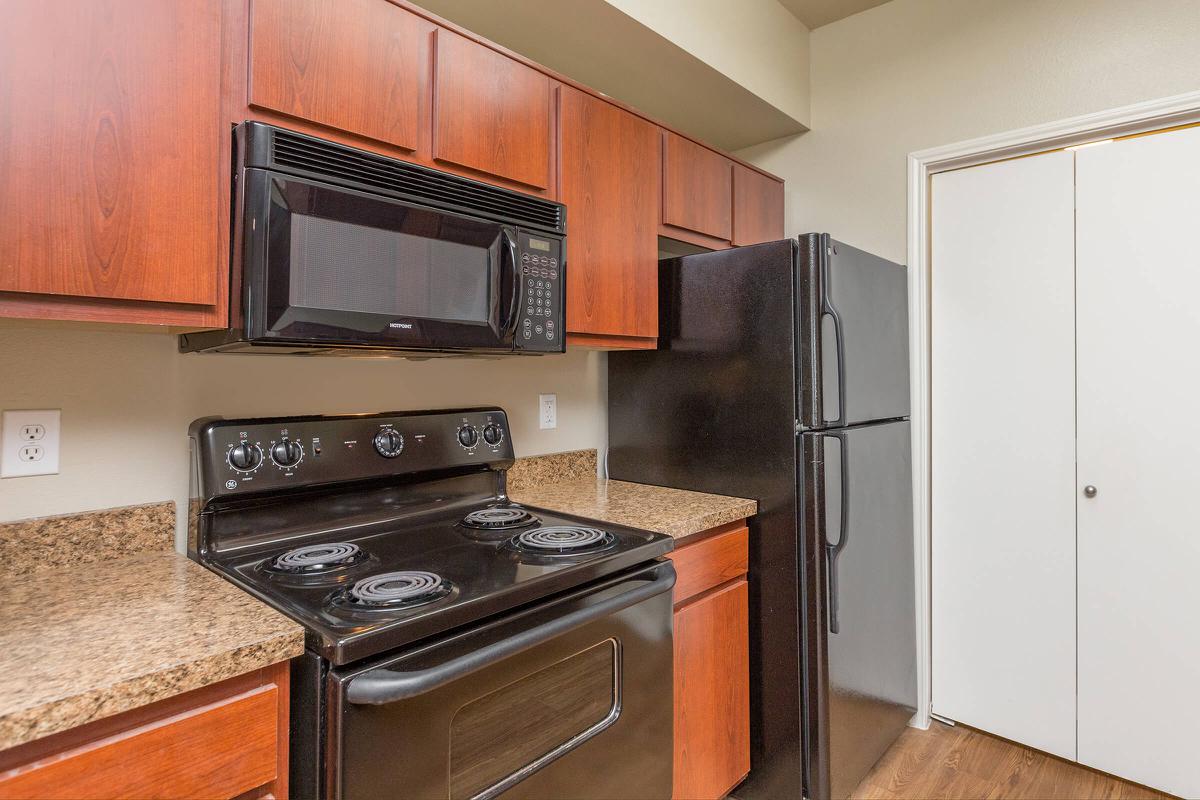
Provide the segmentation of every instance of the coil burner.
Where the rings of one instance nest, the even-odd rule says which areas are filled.
[[[598,552],[609,549],[616,544],[616,536],[600,529],[580,526],[550,526],[535,529],[521,533],[510,540],[511,545],[519,551],[543,556],[558,556],[567,557]]]
[[[524,509],[517,507],[496,506],[470,512],[460,523],[466,527],[482,530],[507,530],[526,526],[539,522],[538,518]]]
[[[356,544],[340,543],[314,544],[290,550],[269,561],[263,568],[269,572],[295,576],[322,575],[345,570],[366,560],[369,556]]]
[[[360,610],[389,610],[413,608],[440,600],[451,593],[452,585],[434,573],[422,571],[401,571],[378,574],[358,581],[348,589],[335,596],[334,604]]]

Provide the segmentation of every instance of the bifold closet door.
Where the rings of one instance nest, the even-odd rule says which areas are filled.
[[[1067,151],[938,174],[932,181],[931,280],[931,460],[933,713],[1069,758],[1075,757],[1075,466],[1073,160]]]
[[[1078,760],[1086,765],[1184,797],[1200,797],[1200,296],[1200,129],[1192,128],[1118,141],[1077,151],[1078,449],[1079,698]]]

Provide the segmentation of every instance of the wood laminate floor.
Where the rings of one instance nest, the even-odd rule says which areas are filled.
[[[989,735],[964,726],[950,726],[934,722],[928,731],[908,728],[859,785],[852,800],[998,800],[1010,798],[1025,800],[1169,800],[1170,796]]]

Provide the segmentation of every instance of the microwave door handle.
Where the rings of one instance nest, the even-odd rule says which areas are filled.
[[[508,260],[508,267],[511,271],[512,287],[508,312],[508,316],[501,330],[506,338],[515,334],[520,315],[520,306],[522,283],[518,267],[518,243],[515,229],[506,226],[501,229],[501,236],[504,254]]]
[[[581,626],[610,615],[671,590],[677,580],[671,564],[661,564],[653,580],[587,607],[573,611],[543,624],[530,628],[459,657],[426,669],[402,672],[382,668],[369,671],[351,678],[346,685],[345,696],[350,703],[362,705],[381,705],[418,696],[466,676],[501,660],[534,647]]]

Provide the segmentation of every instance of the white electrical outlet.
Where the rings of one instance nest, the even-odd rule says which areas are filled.
[[[539,394],[539,428],[544,430],[556,428],[556,394]]]
[[[0,478],[55,474],[59,472],[60,410],[7,410],[3,412],[0,431]]]

